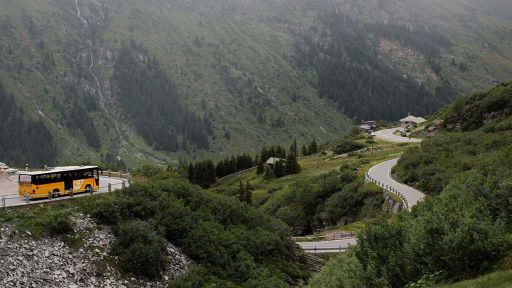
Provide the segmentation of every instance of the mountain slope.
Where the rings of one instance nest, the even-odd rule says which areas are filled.
[[[436,1],[399,0],[395,1],[298,1],[282,0],[260,1],[233,1],[99,0],[44,0],[36,2],[22,0],[0,2],[0,81],[25,111],[25,117],[45,123],[57,147],[58,155],[56,162],[106,162],[122,166],[136,166],[147,162],[164,164],[177,160],[208,156],[216,159],[235,152],[254,152],[264,144],[289,142],[292,137],[303,143],[314,137],[322,141],[334,139],[346,130],[349,124],[346,117],[395,119],[408,112],[427,114],[445,103],[458,92],[472,91],[506,79],[511,73],[510,17],[504,12],[509,5],[506,1],[480,2],[476,0]],[[127,90],[144,86],[140,83],[123,84],[115,67],[124,46],[142,48],[133,55],[142,64],[141,73],[152,76],[151,67],[159,67],[161,81],[173,83],[173,91],[160,94],[159,99],[175,98],[179,105],[155,105],[162,109],[179,106],[188,113],[169,116],[144,118],[146,113],[163,114],[138,105],[152,98],[144,94],[156,91],[144,90],[126,102]],[[300,64],[305,60],[299,47],[307,34],[315,35],[337,47],[341,41],[343,49],[333,49],[330,58],[335,59],[346,50],[343,38],[325,37],[320,33],[328,28],[336,34],[338,26],[326,27],[325,14],[329,11],[337,11],[336,16],[347,14],[359,25],[352,31],[359,43],[355,48],[368,52],[359,60],[349,53],[355,67],[324,61],[320,67]],[[405,41],[422,27],[450,39],[451,45],[438,47],[439,53],[432,59],[421,46]],[[395,38],[381,33],[379,38],[366,45],[376,31],[369,26],[384,22],[391,27],[414,27],[405,34]],[[355,89],[331,89],[340,83]],[[426,44],[436,42],[428,37]],[[40,160],[30,164],[45,164]]]
[[[511,231],[512,215],[510,201],[512,194],[510,173],[512,156],[511,112],[512,84],[501,84],[492,90],[461,99],[441,113],[438,119],[446,122],[447,126],[436,135],[423,141],[419,147],[409,147],[399,161],[393,172],[400,181],[416,187],[427,194],[424,200],[414,207],[410,213],[402,213],[391,219],[380,219],[368,225],[358,236],[358,245],[342,256],[329,262],[321,272],[313,278],[309,287],[350,287],[350,283],[359,283],[360,287],[384,286],[389,287],[420,286],[436,287],[441,283],[449,283],[478,277],[486,273],[506,268],[512,246],[508,237]],[[478,285],[479,281],[467,285]]]

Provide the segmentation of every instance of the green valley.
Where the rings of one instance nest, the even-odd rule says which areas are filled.
[[[165,165],[207,157],[217,159],[239,152],[255,153],[264,144],[285,143],[292,137],[304,144],[314,137],[323,142],[338,138],[350,128],[349,119],[382,118],[395,120],[409,112],[427,114],[447,103],[456,95],[483,89],[507,78],[511,71],[509,43],[510,18],[506,17],[509,6],[498,1],[487,3],[473,0],[441,1],[346,1],[298,1],[276,0],[262,2],[196,1],[47,0],[36,3],[24,1],[2,1],[0,16],[0,82],[24,109],[23,116],[45,125],[53,137],[46,142],[57,151],[57,162],[107,163],[123,168],[152,163]],[[122,47],[135,47],[142,65],[140,75],[153,76],[152,67],[160,67],[160,81],[171,83],[172,90],[144,89],[143,77],[131,79],[130,84],[116,76]],[[151,100],[154,93],[171,96],[178,105],[167,111],[175,116],[152,118],[143,125],[142,117],[163,113],[148,109],[132,110]],[[24,165],[21,155],[11,155],[11,164]],[[41,159],[32,161],[35,166],[52,163]],[[155,141],[155,131],[161,131],[163,140]],[[160,109],[169,109],[169,104],[155,104]],[[127,89],[140,91],[128,97]]]

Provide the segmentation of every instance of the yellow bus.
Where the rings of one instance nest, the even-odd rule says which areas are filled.
[[[74,193],[97,191],[99,188],[99,168],[96,166],[71,166],[67,167],[58,167],[48,171],[26,172],[19,172],[19,196],[31,199],[49,198],[53,198]]]

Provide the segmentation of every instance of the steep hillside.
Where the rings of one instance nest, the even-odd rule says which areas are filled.
[[[313,268],[307,256],[291,241],[289,229],[284,223],[234,199],[208,192],[197,186],[190,185],[182,176],[155,169],[140,170],[134,175],[141,181],[124,190],[45,205],[35,205],[25,208],[0,210],[0,239],[3,260],[0,264],[0,287],[10,287],[17,284],[42,287],[95,286],[106,282],[115,287],[247,287],[298,287],[308,278]]]
[[[342,256],[332,259],[322,271],[311,280],[309,287],[417,287],[435,287],[439,284],[474,278],[493,271],[510,269],[512,213],[510,202],[512,194],[511,183],[512,143],[510,119],[511,84],[503,84],[485,93],[480,93],[461,99],[444,111],[440,119],[452,124],[431,138],[423,141],[419,147],[411,147],[404,152],[394,171],[396,178],[427,193],[425,200],[414,207],[411,213],[403,213],[394,218],[378,220],[368,225],[358,236],[358,245]],[[463,282],[453,287],[477,287],[485,280],[487,285],[481,287],[498,287],[507,281],[507,273],[501,273],[470,282]]]
[[[454,1],[335,1],[293,1],[287,0],[253,1],[81,0],[10,1],[0,2],[0,81],[24,112],[24,118],[43,123],[53,136],[44,140],[55,143],[58,156],[55,162],[106,162],[120,166],[136,166],[147,162],[164,164],[182,159],[209,156],[217,159],[234,152],[254,152],[264,144],[288,142],[291,137],[303,142],[316,138],[322,141],[334,139],[347,130],[349,119],[378,118],[395,119],[409,112],[428,115],[458,93],[486,87],[511,75],[510,17],[505,13],[510,5],[505,1],[458,0]],[[123,57],[123,47],[130,47],[131,58]],[[30,165],[48,163],[43,159],[34,159]],[[12,164],[25,164],[15,159]]]
[[[451,181],[459,175],[471,171],[482,171],[487,177],[499,179],[505,176],[500,173],[510,170],[510,152],[512,148],[512,139],[510,131],[512,130],[512,83],[504,83],[487,92],[460,98],[441,112],[434,122],[441,127],[441,131],[434,137],[422,143],[421,148],[411,149],[405,153],[395,169],[398,177],[404,182],[415,186],[419,189],[430,194],[440,194]]]
[[[189,2],[147,1],[80,1],[46,1],[35,4],[28,1],[11,1],[2,3],[2,44],[3,61],[1,81],[30,112],[37,111],[52,131],[59,146],[59,160],[82,161],[126,162],[131,166],[148,161],[166,162],[171,159],[196,157],[206,153],[227,154],[237,151],[250,152],[265,143],[280,143],[293,137],[303,141],[316,137],[325,140],[335,137],[347,129],[348,120],[331,105],[316,96],[315,90],[305,80],[301,72],[294,67],[292,38],[289,32],[296,24],[313,18],[302,15],[305,8],[297,4],[290,8],[282,0],[265,3],[240,3],[193,1]],[[148,100],[150,91],[141,89],[142,94],[132,96],[130,101],[125,101],[127,92],[136,86],[127,86],[130,79],[120,80],[118,60],[123,46],[141,46],[145,57],[162,68],[161,81],[171,81],[174,96],[189,116],[183,117],[175,115],[162,122],[154,118],[144,124],[140,119],[150,114],[164,114],[141,107],[138,111],[134,107]],[[155,131],[161,131],[165,142],[179,142],[179,146],[155,142]],[[144,66],[139,70],[150,78],[152,74],[150,66]],[[154,104],[161,109],[167,109],[165,105]],[[79,114],[81,121],[72,121]],[[206,135],[199,131],[204,127]],[[141,87],[140,83],[130,82]]]

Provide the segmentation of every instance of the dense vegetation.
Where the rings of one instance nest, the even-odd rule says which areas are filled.
[[[196,269],[178,281],[175,287],[203,287],[217,285],[224,287],[265,287],[266,280],[276,282],[276,287],[287,287],[286,280],[299,281],[309,276],[296,261],[300,257],[289,237],[291,232],[283,223],[265,215],[237,200],[214,194],[187,183],[178,176],[161,172],[149,181],[140,184],[136,184],[125,190],[100,197],[89,203],[86,209],[97,221],[114,227],[117,235],[117,242],[112,252],[120,258],[121,266],[125,271],[151,277],[158,277],[165,262],[165,240],[175,244],[197,263]],[[192,283],[200,283],[195,286],[185,286]]]
[[[208,188],[212,185],[219,179],[232,174],[255,167],[258,174],[265,174],[265,178],[269,179],[274,177],[278,178],[293,174],[299,173],[301,168],[297,160],[298,151],[296,142],[291,146],[288,155],[285,149],[281,145],[276,145],[268,147],[264,146],[261,151],[260,155],[254,158],[247,154],[242,154],[226,158],[215,164],[209,159],[189,164],[186,168],[187,177],[190,183],[196,184],[204,188]],[[276,157],[280,159],[273,167],[269,167],[265,162],[271,157]],[[313,141],[314,147],[309,150],[317,150],[316,141]]]
[[[151,58],[145,48],[131,42],[130,46],[124,45],[120,50],[114,70],[116,84],[119,89],[119,99],[124,109],[133,118],[133,123],[141,135],[158,150],[176,151],[180,148],[186,150],[186,146],[190,143],[207,150],[209,146],[208,136],[213,133],[212,123],[206,114],[202,119],[182,104],[175,85],[161,67],[156,58]],[[144,60],[140,62],[139,58],[143,56]]]
[[[301,38],[297,45],[298,52],[299,66],[306,68],[310,67],[314,69],[318,75],[318,86],[319,94],[337,103],[340,110],[348,116],[359,120],[368,119],[375,119],[396,120],[409,112],[419,115],[432,113],[441,106],[442,102],[453,96],[444,86],[434,95],[414,80],[403,77],[400,73],[384,63],[378,56],[375,46],[382,37],[393,39],[401,42],[410,47],[418,48],[427,58],[435,70],[440,70],[437,63],[440,56],[440,47],[448,48],[450,44],[446,37],[438,33],[428,31],[423,27],[412,28],[407,26],[378,23],[364,24],[352,19],[347,15],[333,12],[323,15],[320,28],[317,27]]]
[[[311,179],[299,180],[292,184],[290,193],[269,201],[265,206],[265,210],[285,222],[292,228],[295,235],[308,235],[322,228],[343,223],[348,223],[360,218],[372,217],[378,214],[382,200],[381,191],[372,185],[364,183],[362,179],[357,176],[352,167],[343,166],[339,171],[334,171],[320,175]]]
[[[512,130],[512,124],[510,120],[504,121],[508,117],[512,116],[512,82],[508,83],[503,83],[490,91],[485,93],[478,93],[468,97],[462,97],[457,99],[455,103],[447,108],[444,117],[443,126],[449,130],[459,129],[463,131],[474,131],[486,125],[484,131],[488,132]]]
[[[440,282],[472,278],[501,267],[507,268],[512,245],[508,235],[512,232],[511,189],[512,138],[510,132],[502,129],[489,129],[510,121],[510,117],[503,116],[510,100],[510,90],[504,88],[509,85],[502,85],[488,93],[480,94],[461,100],[465,104],[461,110],[459,101],[443,113],[447,122],[453,119],[463,119],[457,122],[468,130],[479,129],[469,132],[445,131],[423,142],[419,148],[410,148],[402,157],[395,171],[400,179],[432,195],[415,207],[411,213],[404,213],[393,219],[382,219],[368,226],[358,237],[359,243],[352,252],[334,261],[310,283],[311,287],[350,287],[350,283],[358,283],[367,287],[402,287],[409,283],[424,283],[421,285],[433,285]],[[481,115],[502,114],[493,121],[482,121]]]
[[[23,166],[27,163],[32,166],[41,166],[45,164],[50,165],[56,164],[56,149],[52,135],[41,119],[32,120],[28,114],[16,101],[15,97],[4,90],[2,83],[0,83],[0,136],[0,147],[1,161],[14,165]]]
[[[390,156],[384,156],[397,152],[399,148],[390,145],[370,152],[370,150],[339,157],[322,153],[299,159],[300,172],[275,178],[275,169],[280,170],[279,166],[274,166],[274,170],[270,174],[268,166],[260,167],[254,171],[248,171],[232,177],[224,179],[211,188],[219,193],[236,197],[243,202],[249,203],[267,213],[280,219],[290,226],[296,236],[308,235],[326,227],[346,224],[358,220],[376,217],[382,209],[382,194],[380,189],[374,185],[364,182],[364,171],[372,162]],[[365,146],[366,137],[360,135],[356,129],[341,140],[333,144],[331,148],[344,148],[342,153],[350,152]],[[265,147],[261,152],[260,159],[264,159],[270,155],[287,156],[294,155],[295,145],[292,145],[288,153],[281,147]],[[311,150],[319,150],[314,140],[310,145]],[[342,146],[345,142],[358,144],[348,147]]]
[[[506,162],[511,151],[512,137],[512,97],[512,83],[500,85],[486,93],[480,93],[459,99],[452,105],[440,112],[442,125],[447,132],[442,133],[422,144],[421,148],[413,148],[405,153],[395,170],[398,177],[404,182],[412,185],[429,194],[439,194],[449,183],[452,178],[463,172],[472,170],[483,171],[490,177],[499,177],[493,173],[512,167]],[[455,133],[459,131],[467,131],[460,133]]]

